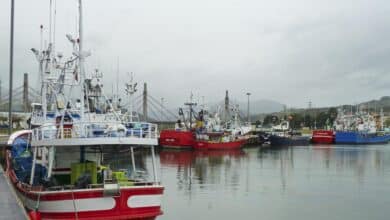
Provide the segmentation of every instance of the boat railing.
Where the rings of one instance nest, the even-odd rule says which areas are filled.
[[[76,185],[59,185],[57,186],[52,186],[45,189],[47,191],[59,191],[72,190],[83,189],[83,188],[78,188],[74,186]],[[129,180],[129,182],[132,182],[132,185],[122,185],[125,186],[129,187],[134,186],[146,186],[157,185],[161,184],[160,182],[154,183],[156,182],[146,181],[135,181]],[[102,183],[98,183],[96,184],[88,184],[86,188],[84,188],[85,189],[102,189],[104,188],[104,184]],[[28,189],[32,189],[32,187],[25,184],[30,188]],[[119,186],[121,187],[123,186],[119,183]],[[119,182],[116,182],[114,183],[118,183]]]
[[[146,122],[131,122],[127,123],[111,122],[75,122],[71,123],[54,124],[46,125],[33,129],[32,135],[32,139],[37,141],[40,140],[68,139],[69,138],[126,138],[130,137],[139,138],[158,138],[158,129],[157,124],[150,123]]]

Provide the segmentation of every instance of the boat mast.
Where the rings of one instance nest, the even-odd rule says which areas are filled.
[[[48,56],[43,50],[43,25],[40,25],[40,49],[38,54],[38,52],[34,52],[37,58],[39,65],[39,74],[41,82],[41,102],[43,114],[43,123],[46,123],[47,107],[47,99],[46,101],[47,95],[47,91],[45,79],[45,74],[43,68],[45,58],[46,60],[45,56]]]
[[[42,82],[41,91],[41,101],[43,113],[43,123],[47,122],[46,121],[47,109],[47,85],[45,79],[45,74],[43,70],[43,59],[46,59],[42,56],[44,55],[41,55],[41,58],[39,58],[39,73],[41,77],[41,84]],[[42,51],[40,52],[42,53]]]
[[[133,120],[133,94],[138,90],[136,89],[137,83],[133,83],[133,73],[131,73],[130,76],[130,82],[125,84],[126,88],[125,90],[129,97],[129,112],[130,122],[134,121]]]
[[[194,103],[193,100],[193,95],[191,92],[190,101],[190,102],[184,104],[188,106],[189,106],[189,130],[193,129],[192,128],[192,118],[193,106],[196,106],[197,104],[198,103]]]
[[[380,112],[380,116],[381,130],[384,130],[384,117],[383,108],[381,108]]]
[[[80,105],[81,103],[80,114],[81,118],[84,118],[84,105],[85,107],[84,101],[86,93],[85,92],[84,77],[85,79],[84,70],[84,64],[83,45],[83,35],[82,16],[82,0],[79,0],[79,37],[78,41],[79,45],[78,50],[79,48],[79,58],[78,56],[79,62],[79,71],[80,77],[79,79],[81,83],[81,94]]]

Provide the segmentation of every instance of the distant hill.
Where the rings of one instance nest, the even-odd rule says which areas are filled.
[[[262,100],[250,100],[250,114],[253,115],[268,113],[283,111],[284,105],[276,101],[264,99],[260,99]],[[233,105],[238,105],[240,111],[242,115],[246,115],[247,111],[247,102],[243,101],[240,101],[230,100],[230,104]],[[222,101],[218,103],[208,103],[207,106],[210,111],[216,111],[217,107],[224,108],[224,102]]]
[[[267,115],[273,113],[277,115],[285,115],[284,111],[285,105],[279,102],[273,100],[265,99],[258,100],[250,100],[250,112],[252,121],[262,119]],[[384,96],[377,100],[376,99],[364,102],[358,104],[356,105],[365,110],[369,109],[370,112],[379,112],[382,108],[385,115],[390,116],[390,96]],[[356,110],[356,106],[347,105],[330,106],[313,108],[309,110],[306,108],[288,108],[286,112],[293,113],[311,114],[313,115],[317,114],[321,112],[325,112],[332,108],[343,108],[347,110],[351,109]],[[243,100],[238,101],[230,99],[231,104],[239,104],[240,115],[244,118],[246,118],[247,110],[247,101]],[[222,108],[224,107],[224,101],[221,101],[217,103],[207,103],[208,108],[211,112],[216,111],[218,106]]]
[[[256,100],[250,101],[250,111],[251,117],[252,119],[255,115],[264,114],[283,111],[282,110],[284,109],[284,105],[276,101],[264,99],[259,99],[261,100]],[[240,101],[230,100],[230,105],[237,105],[238,103],[241,118],[246,118],[247,110],[247,102],[243,101]],[[220,101],[222,102],[214,103],[206,103],[206,108],[211,112],[216,112],[217,108],[219,107],[222,111],[224,108],[224,101]],[[169,111],[175,113],[173,114],[177,114],[179,106],[178,108],[173,108],[169,109]],[[198,103],[197,108],[201,107]]]
[[[359,105],[364,107],[365,108],[373,109],[373,110],[377,109],[379,111],[382,107],[385,112],[390,112],[390,96],[384,96],[377,100],[372,100],[365,102],[359,104]]]
[[[258,100],[250,101],[250,114],[252,115],[264,113],[269,113],[282,111],[284,109],[284,105],[276,101],[265,99],[260,99],[262,100]],[[246,113],[247,111],[247,102],[237,102],[237,103],[239,106],[240,112]]]
[[[336,106],[322,107],[309,109],[305,108],[299,108],[287,109],[287,112],[292,113],[310,114],[313,115],[317,114],[320,112],[325,112],[329,110],[331,108],[342,108],[348,111],[352,108],[353,111],[356,111],[356,107],[358,106],[362,109],[365,110],[369,109],[370,112],[379,112],[382,108],[386,116],[390,115],[390,96],[384,96],[377,100],[376,99],[360,103],[356,105],[351,106],[350,104]],[[281,111],[283,110],[283,104],[281,109],[277,111],[262,113],[257,113],[259,114],[253,113],[255,114],[251,116],[252,120],[262,119],[267,115],[271,113],[278,116],[285,115],[285,113]]]

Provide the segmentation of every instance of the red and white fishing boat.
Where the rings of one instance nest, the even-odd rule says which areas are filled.
[[[331,144],[335,142],[335,132],[332,130],[314,130],[312,134],[312,140],[311,138],[312,143],[317,144]]]
[[[183,122],[179,120],[175,125],[175,129],[162,130],[160,134],[159,144],[165,148],[171,148],[182,149],[186,148],[201,149],[239,149],[244,145],[249,137],[247,135],[251,130],[251,126],[247,124],[242,125],[238,119],[238,107],[235,111],[234,117],[223,126],[221,125],[221,121],[219,117],[219,111],[212,116],[202,109],[199,113],[194,112],[193,106],[197,104],[192,102],[192,95],[189,102],[184,104],[189,106],[189,110],[188,112],[189,118],[187,121],[181,108],[179,111],[179,115],[183,117]],[[195,126],[192,128],[192,115],[195,119]]]
[[[140,123],[123,121],[122,117],[115,112],[103,113],[98,117],[92,109],[97,106],[93,101],[91,93],[92,87],[90,83],[94,78],[87,78],[84,69],[84,60],[89,54],[81,49],[83,44],[82,31],[82,13],[81,0],[79,0],[79,35],[78,40],[66,35],[73,47],[72,57],[66,60],[61,57],[56,58],[53,44],[49,41],[48,48],[44,50],[32,49],[39,63],[39,72],[41,76],[41,102],[37,111],[31,114],[31,125],[35,125],[32,130],[24,130],[13,133],[9,138],[5,155],[6,161],[6,172],[22,203],[29,212],[31,219],[153,219],[162,214],[161,203],[164,188],[158,180],[154,148],[158,143],[158,132],[157,125],[145,122]],[[153,171],[151,177],[142,177],[136,169],[134,151],[138,147],[149,148],[151,152]],[[131,151],[129,162],[131,166],[113,169],[103,155],[124,149]],[[112,105],[106,100],[110,107],[106,109],[113,109]],[[106,116],[115,116],[109,121]],[[132,166],[132,170],[127,169]]]
[[[96,181],[98,174],[97,170],[89,170],[92,182],[86,181],[82,187],[79,183],[83,178],[82,173],[77,173],[77,169],[84,168],[89,166],[93,169],[97,169],[97,164],[102,163],[102,155],[98,153],[93,155],[84,153],[95,150],[97,145],[85,145],[81,147],[70,144],[66,146],[36,146],[34,139],[39,131],[23,130],[14,133],[8,140],[8,149],[6,153],[6,171],[20,199],[28,211],[38,212],[41,219],[151,219],[162,214],[161,207],[163,188],[157,180],[156,172],[153,181],[132,180],[126,177],[104,177],[100,172],[101,181]],[[74,184],[68,180],[75,175],[79,175]],[[102,151],[110,146],[100,146],[98,151]],[[78,156],[85,157],[82,162]],[[28,143],[31,138],[31,147]],[[74,143],[78,140],[72,138]],[[58,181],[52,182],[53,178]],[[122,173],[111,171],[113,173]]]

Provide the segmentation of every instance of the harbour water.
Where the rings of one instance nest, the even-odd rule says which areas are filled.
[[[346,220],[387,219],[390,214],[390,161],[390,145],[360,146],[328,146],[290,147],[275,150],[271,149],[248,148],[241,151],[212,151],[208,152],[188,151],[176,151],[160,150],[159,155],[161,181],[165,187],[163,202],[164,215],[157,218],[160,220],[175,220],[222,219],[226,220],[245,219],[265,219],[270,220],[287,219],[292,220],[315,219],[335,219]],[[145,156],[146,165],[150,163],[150,155]]]

